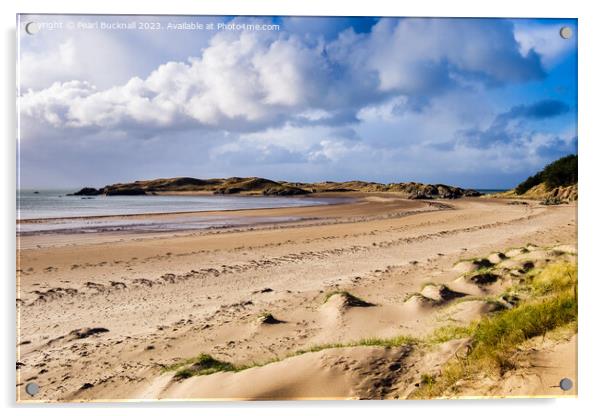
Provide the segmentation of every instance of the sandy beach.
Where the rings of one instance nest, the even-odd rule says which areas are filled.
[[[466,340],[455,339],[426,350],[408,346],[351,345],[360,340],[401,336],[423,337],[448,324],[466,324],[492,311],[484,297],[502,294],[508,283],[503,280],[482,284],[461,280],[470,267],[465,259],[478,258],[501,252],[508,254],[491,263],[505,262],[508,271],[522,260],[542,264],[556,255],[573,262],[576,251],[576,202],[548,207],[533,201],[513,202],[505,199],[473,198],[439,201],[406,200],[392,193],[355,194],[347,203],[306,207],[228,211],[227,216],[241,220],[235,227],[161,232],[46,233],[20,236],[17,257],[18,278],[17,297],[18,319],[17,396],[20,401],[167,399],[245,399],[410,398],[425,372],[437,372],[445,362],[467,348]],[[508,396],[576,394],[576,389],[566,393],[554,386],[562,374],[576,379],[576,363],[554,357],[570,355],[575,350],[576,334],[552,338],[534,339],[531,349],[523,351],[525,366],[512,369],[503,379],[462,386],[459,396]],[[174,375],[179,363],[203,353],[245,369],[179,379]],[[159,221],[180,218],[223,216],[223,211],[139,216]],[[41,388],[35,399],[26,395],[22,386],[34,380]],[[319,348],[300,354],[316,345],[347,344],[344,348]],[[441,285],[457,294],[449,297]]]

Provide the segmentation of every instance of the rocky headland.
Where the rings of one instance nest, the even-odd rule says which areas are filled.
[[[277,181],[256,177],[243,178],[235,177],[220,179],[200,179],[188,177],[158,179],[114,184],[99,188],[85,187],[70,195],[79,196],[85,196],[104,195],[108,196],[121,195],[150,195],[164,193],[208,193],[218,195],[231,195],[235,194],[248,195],[281,196],[293,196],[319,193],[350,192],[360,192],[364,193],[379,192],[393,192],[400,193],[409,199],[455,199],[463,197],[472,197],[482,195],[478,191],[442,184],[425,184],[413,182],[383,184],[375,182],[356,181],[336,182],[331,181],[312,183]]]

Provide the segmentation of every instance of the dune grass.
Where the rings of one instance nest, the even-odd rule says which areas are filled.
[[[453,393],[453,387],[459,380],[469,380],[477,376],[498,376],[515,367],[512,357],[519,345],[537,336],[544,336],[549,332],[572,323],[576,331],[577,313],[577,270],[575,264],[563,262],[550,265],[542,269],[530,273],[530,280],[526,289],[531,294],[531,298],[515,307],[484,318],[466,327],[446,327],[435,331],[431,337],[431,342],[444,342],[451,339],[469,337],[473,340],[465,358],[457,358],[447,363],[443,368],[440,375],[425,375],[428,382],[422,383],[412,395],[416,398],[425,398],[441,396],[450,391]]]
[[[207,354],[201,354],[194,358],[187,359],[163,368],[163,372],[176,371],[173,379],[181,380],[195,376],[208,375],[220,372],[237,372],[256,367],[260,367],[292,357],[309,353],[338,348],[363,347],[377,346],[380,347],[398,347],[406,345],[413,345],[421,342],[416,338],[403,335],[391,338],[369,338],[351,342],[343,343],[328,343],[315,345],[305,349],[298,350],[281,358],[277,357],[261,362],[255,362],[239,365],[235,365],[231,363],[218,360]]]
[[[324,302],[325,304],[332,297],[336,295],[340,295],[347,298],[351,299],[355,299],[360,301],[364,301],[347,291],[339,290],[329,292],[325,295]]]
[[[447,307],[453,307],[458,305],[462,303],[469,302],[481,301],[493,306],[493,311],[498,311],[507,308],[507,306],[503,300],[503,293],[502,296],[482,295],[468,295],[455,298],[449,301]]]
[[[473,257],[469,258],[464,258],[459,260],[454,263],[454,267],[455,266],[461,263],[471,263],[477,266],[478,266],[478,270],[482,270],[480,269],[486,270],[491,268],[495,266],[496,265],[489,260],[489,259],[482,257]]]
[[[495,283],[500,279],[500,275],[496,273],[493,273],[491,268],[482,268],[468,274],[464,277],[468,280],[478,285],[489,285]]]
[[[372,346],[387,347],[398,347],[406,345],[414,345],[421,342],[418,338],[404,335],[388,338],[367,338],[356,341],[354,341],[343,343],[334,343],[320,344],[296,351],[293,355],[299,355],[311,352],[318,352],[326,349],[339,348],[359,347],[362,346],[368,347]]]
[[[566,289],[575,288],[576,290],[577,276],[577,270],[574,264],[567,262],[560,262],[549,265],[539,273],[534,274],[530,284],[536,295],[544,295],[561,291]]]
[[[235,371],[236,367],[232,364],[228,362],[218,360],[207,354],[201,354],[191,361],[187,367],[177,371],[174,377],[177,379],[185,379],[193,376],[214,374],[213,373],[225,371]]]
[[[178,370],[185,366],[192,364],[195,361],[196,357],[191,357],[193,358],[189,358],[181,360],[172,364],[166,365],[158,364],[158,365],[161,369],[161,373],[173,372]]]
[[[337,290],[338,291],[333,291],[326,294],[324,301],[325,304],[330,298],[336,295],[342,296],[350,306],[374,306],[374,304],[364,300],[354,295],[347,291]]]
[[[454,325],[445,326],[435,329],[430,335],[425,338],[426,343],[430,345],[434,345],[450,341],[450,340],[470,337],[474,332],[474,327],[477,323],[474,323],[468,326]]]

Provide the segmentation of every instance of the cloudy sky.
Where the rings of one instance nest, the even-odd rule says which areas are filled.
[[[480,188],[510,188],[554,159],[577,151],[577,20],[544,19],[510,20],[495,19],[174,17],[88,16],[24,16],[19,31],[19,165],[21,188],[74,188],[161,177],[186,176],[200,177],[259,176],[290,181],[345,180],[359,179],[383,182],[416,181]],[[143,25],[139,28],[94,29],[95,23]],[[26,34],[24,24],[31,21],[46,24],[35,35]],[[572,27],[573,37],[567,41],[558,35],[562,26]],[[252,30],[249,25],[273,25],[270,30]],[[181,23],[196,23],[195,30],[177,28]],[[220,23],[239,25],[229,29],[217,29]]]

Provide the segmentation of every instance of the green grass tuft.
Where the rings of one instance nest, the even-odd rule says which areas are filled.
[[[473,354],[490,355],[495,351],[504,351],[512,348],[530,338],[544,334],[549,331],[573,321],[577,319],[577,300],[571,291],[566,291],[554,297],[533,303],[526,303],[491,317],[484,317],[477,326],[473,336],[476,346]]]
[[[564,262],[553,264],[547,267],[540,272],[535,274],[532,280],[531,285],[537,295],[545,295],[551,293],[557,292],[574,287],[577,282],[577,267],[574,263]]]
[[[397,347],[408,345],[414,345],[420,342],[418,338],[402,335],[390,338],[367,338],[355,341],[344,343],[331,343],[315,345],[308,348],[296,351],[293,355],[299,355],[311,352],[316,352],[328,349],[339,348],[345,348],[362,346]]]
[[[450,325],[438,328],[430,335],[426,339],[427,344],[438,344],[446,342],[455,339],[470,337],[474,332],[474,326],[477,324],[472,324],[468,326]]]
[[[175,375],[175,379],[185,379],[193,376],[214,374],[212,373],[227,371],[236,371],[236,367],[232,364],[228,362],[218,360],[207,354],[201,354],[196,357],[188,367],[178,370]]]
[[[349,344],[349,346],[369,346],[392,347],[398,347],[406,345],[412,345],[416,344],[420,342],[417,338],[409,336],[403,335],[390,338],[368,338]]]

